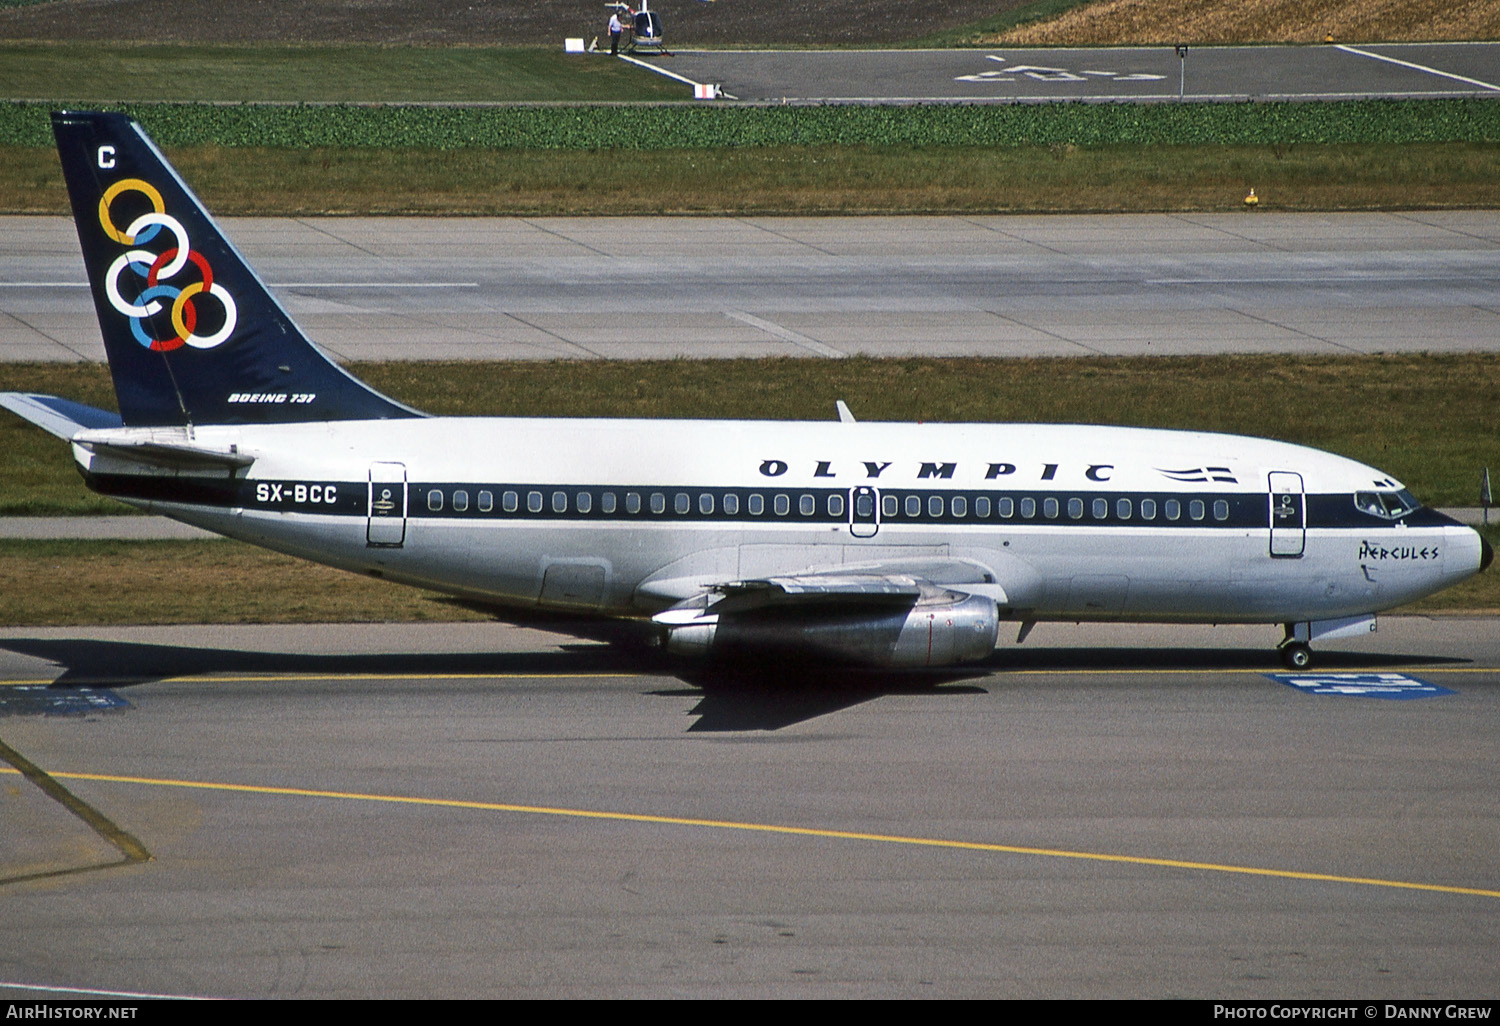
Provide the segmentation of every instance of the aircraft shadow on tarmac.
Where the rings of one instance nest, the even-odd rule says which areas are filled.
[[[774,730],[890,695],[924,695],[939,698],[988,693],[976,683],[998,673],[1032,670],[1079,671],[1239,670],[1255,674],[1282,669],[1274,653],[1256,649],[1038,648],[1001,650],[985,662],[939,671],[896,673],[860,672],[827,667],[775,665],[727,667],[670,660],[657,653],[611,645],[565,644],[558,650],[535,652],[313,654],[70,639],[13,638],[0,641],[0,649],[43,659],[63,668],[52,688],[121,688],[173,678],[215,675],[375,676],[510,675],[560,676],[611,673],[675,677],[688,687],[651,690],[648,694],[663,697],[698,697],[690,732]],[[1429,656],[1320,652],[1318,671],[1464,663],[1469,660]]]

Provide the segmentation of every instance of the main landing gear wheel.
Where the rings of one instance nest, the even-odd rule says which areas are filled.
[[[1307,644],[1300,642],[1286,642],[1279,649],[1282,661],[1287,668],[1293,670],[1305,670],[1312,664],[1312,651]]]

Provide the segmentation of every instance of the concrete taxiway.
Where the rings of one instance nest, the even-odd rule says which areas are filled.
[[[502,359],[811,356],[1060,356],[1262,352],[1294,354],[1497,350],[1500,342],[1500,211],[1414,213],[770,218],[227,219],[227,231],[311,336],[342,359]],[[65,217],[0,217],[0,360],[103,360],[103,352],[72,225]]]
[[[646,59],[651,66],[696,83],[713,83],[738,100],[762,102],[1034,102],[1087,100],[1113,102],[1177,100],[1341,100],[1357,98],[1424,98],[1459,95],[1500,96],[1500,42],[1299,46],[1193,46],[1182,57],[1174,46],[1102,48],[1011,48],[893,51],[679,51]]]
[[[0,630],[0,698],[14,710],[48,684],[107,683],[130,707],[72,715],[0,718],[0,899],[0,996],[35,1001],[41,986],[205,996],[914,996],[1485,997],[1493,994],[1500,915],[1500,811],[1493,800],[1500,718],[1500,623],[1399,617],[1370,637],[1325,646],[1320,672],[1372,671],[1442,688],[1404,702],[1294,688],[1276,680],[1272,629],[1041,625],[1021,648],[1005,645],[989,665],[939,678],[734,681],[676,673],[586,641],[499,625],[68,629]]]

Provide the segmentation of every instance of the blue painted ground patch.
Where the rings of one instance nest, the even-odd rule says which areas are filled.
[[[1358,672],[1354,673],[1284,673],[1266,674],[1272,679],[1306,693],[1325,695],[1341,695],[1400,700],[1405,700],[1455,694],[1452,690],[1400,673],[1390,672]]]
[[[129,701],[109,690],[86,688],[56,688],[43,685],[23,685],[19,686],[0,686],[0,717],[36,715],[81,715],[91,712],[131,708]]]

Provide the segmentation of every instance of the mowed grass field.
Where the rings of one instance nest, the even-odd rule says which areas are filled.
[[[603,54],[563,54],[560,39],[555,47],[389,46],[373,44],[177,44],[21,41],[0,43],[0,98],[66,101],[73,104],[151,101],[332,103],[336,102],[507,103],[692,101],[691,89],[680,82],[639,69]]]
[[[1262,210],[1478,209],[1500,207],[1500,142],[1386,145],[1026,147],[794,146],[659,151],[613,150],[388,150],[189,147],[168,149],[169,158],[218,215],[580,215],[685,214],[748,215],[1218,211],[1244,209],[1243,198],[1254,187]],[[0,213],[63,214],[68,210],[57,156],[40,148],[0,147]]]

